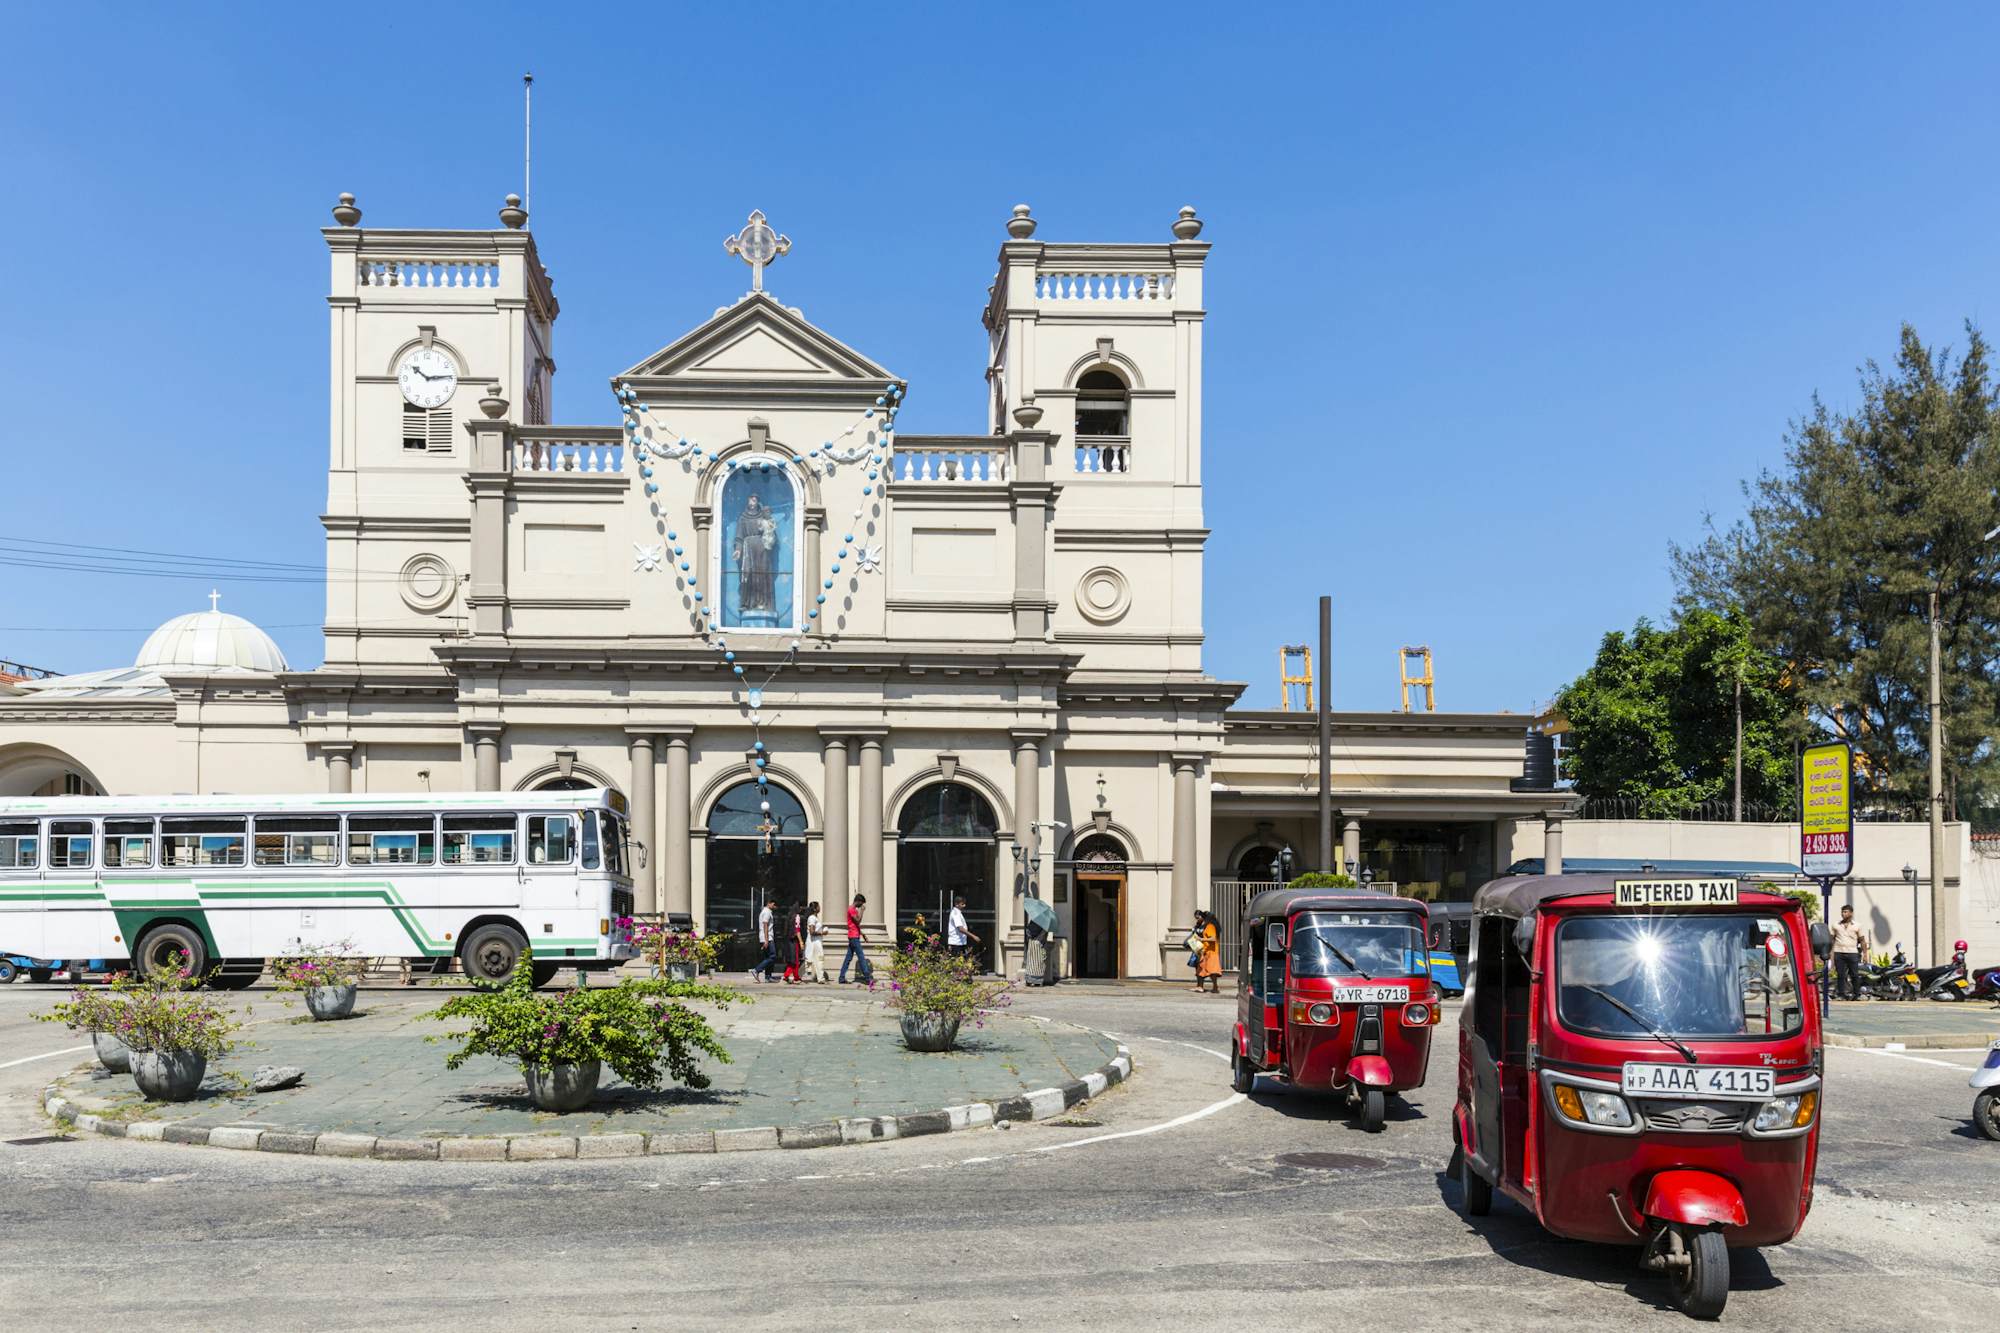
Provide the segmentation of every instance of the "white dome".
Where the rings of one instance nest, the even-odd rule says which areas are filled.
[[[264,631],[243,618],[213,609],[177,617],[163,624],[148,637],[133,666],[147,670],[217,671],[237,670],[267,673],[290,670],[278,645]]]

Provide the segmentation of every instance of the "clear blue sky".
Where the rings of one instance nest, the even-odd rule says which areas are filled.
[[[1848,405],[1860,361],[1892,354],[1900,320],[1951,343],[1989,308],[1999,197],[1990,100],[2000,10],[1975,6],[1365,7],[757,5],[596,11],[586,6],[438,5],[391,11],[16,5],[0,61],[0,236],[8,262],[0,340],[1,535],[312,564],[323,558],[327,210],[339,190],[355,191],[373,226],[485,227],[519,178],[519,73],[536,73],[535,229],[562,301],[556,412],[563,422],[613,421],[604,379],[699,322],[744,285],[719,243],[757,205],[797,242],[772,285],[811,318],[912,381],[905,430],[960,431],[983,426],[981,304],[1010,205],[1030,201],[1048,239],[1163,241],[1177,206],[1193,202],[1209,224],[1207,668],[1274,704],[1277,644],[1312,635],[1317,592],[1336,597],[1335,705],[1393,707],[1400,644],[1433,646],[1444,708],[1529,710],[1586,665],[1602,632],[1669,607],[1666,542],[1740,509],[1737,481],[1779,458],[1784,429],[1817,392]],[[152,624],[206,604],[207,583],[0,566],[0,655],[74,671],[127,662]],[[296,666],[319,662],[319,586],[235,582],[223,605],[271,627]]]

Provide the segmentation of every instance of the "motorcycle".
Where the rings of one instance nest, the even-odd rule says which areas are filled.
[[[1860,968],[1858,977],[1860,994],[1868,998],[1882,1000],[1897,1000],[1914,998],[1914,980],[1902,946],[1898,943],[1891,961],[1883,965],[1866,964]]]
[[[2000,1038],[1990,1043],[1983,1066],[1973,1072],[1968,1086],[1980,1090],[1974,1102],[1973,1117],[1976,1128],[1989,1140],[2000,1141]]]
[[[1970,986],[1965,959],[1968,946],[1965,940],[1957,940],[1954,945],[1954,956],[1951,964],[1918,970],[1914,973],[1917,998],[1956,1002],[1965,999],[1969,993]]]
[[[1983,969],[1975,974],[1972,980],[1972,988],[1968,998],[2000,1002],[2000,967]]]

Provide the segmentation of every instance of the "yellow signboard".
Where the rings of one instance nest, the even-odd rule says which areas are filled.
[[[1852,868],[1852,750],[1846,742],[1837,742],[1806,747],[1801,758],[1801,869],[1808,877],[1833,878],[1848,875]]]

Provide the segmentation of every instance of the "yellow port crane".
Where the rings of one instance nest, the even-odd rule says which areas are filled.
[[[1280,646],[1281,709],[1285,711],[1310,711],[1314,708],[1312,652],[1308,644]],[[1300,668],[1295,674],[1294,666]]]

